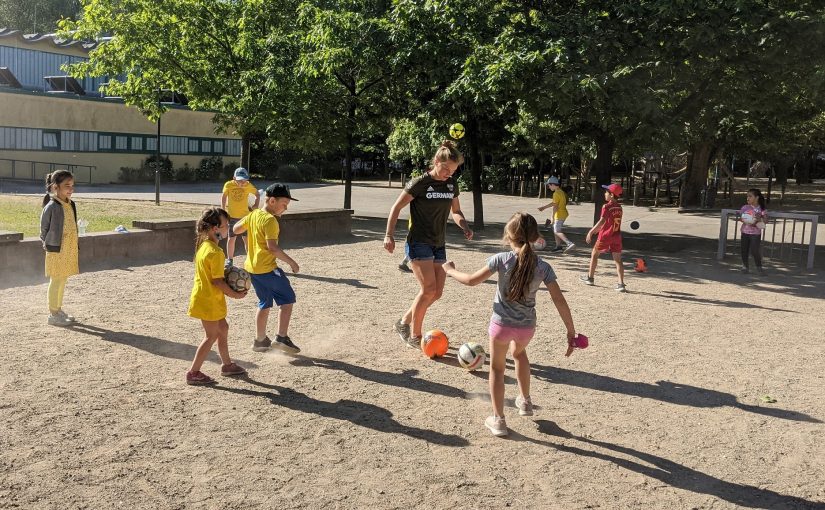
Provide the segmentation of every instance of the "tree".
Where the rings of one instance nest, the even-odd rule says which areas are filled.
[[[57,30],[59,21],[64,18],[76,19],[81,10],[80,0],[31,0],[24,2],[20,0],[0,0],[0,27],[20,30],[26,33],[51,33]]]

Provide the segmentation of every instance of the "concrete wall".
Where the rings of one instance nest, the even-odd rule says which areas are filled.
[[[195,224],[194,220],[150,220],[133,222],[134,227],[127,233],[99,232],[82,235],[79,239],[80,266],[81,272],[154,263],[172,260],[191,259],[194,255]],[[281,219],[281,244],[286,248],[304,244],[325,243],[350,237],[352,210],[336,209],[326,209],[285,214]],[[44,275],[44,253],[40,239],[35,237],[24,238],[18,233],[0,232],[0,288],[26,283],[47,281]],[[242,242],[236,246],[242,251]]]

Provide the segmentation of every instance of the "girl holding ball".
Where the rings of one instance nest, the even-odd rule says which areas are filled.
[[[749,273],[749,258],[752,253],[759,276],[765,274],[762,266],[761,243],[762,231],[767,216],[765,199],[760,190],[755,188],[748,190],[746,199],[747,203],[741,207],[740,211],[741,231],[741,241],[742,273]]]

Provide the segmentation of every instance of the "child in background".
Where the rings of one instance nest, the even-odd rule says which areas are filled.
[[[227,264],[232,264],[234,253],[236,239],[233,230],[234,226],[239,220],[247,215],[250,211],[248,195],[255,195],[255,201],[252,209],[257,209],[260,200],[257,189],[249,182],[250,176],[248,171],[242,167],[238,167],[234,173],[234,179],[226,182],[223,188],[223,193],[221,199],[221,207],[227,210],[230,218],[229,223],[229,235],[226,246],[226,252]],[[242,236],[245,247],[248,251],[248,246],[246,242],[246,237]]]
[[[40,220],[40,235],[45,253],[45,273],[50,279],[48,290],[48,303],[49,309],[48,324],[61,327],[70,326],[76,322],[75,318],[67,314],[62,308],[64,293],[68,278],[79,273],[79,259],[76,205],[71,199],[74,189],[74,178],[72,173],[67,170],[58,170],[46,176],[46,193],[42,202],[43,209]]]
[[[747,203],[740,208],[740,221],[742,222],[741,233],[741,241],[742,273],[749,273],[749,257],[751,253],[754,259],[758,274],[765,275],[762,265],[761,246],[762,229],[767,216],[765,201],[764,197],[759,189],[753,188],[748,190],[746,199]]]
[[[563,250],[565,253],[574,248],[575,244],[568,240],[563,231],[564,222],[568,218],[569,214],[566,208],[567,202],[567,195],[560,187],[560,182],[557,177],[552,176],[547,179],[546,184],[553,193],[552,198],[552,202],[537,209],[543,211],[548,208],[551,208],[550,216],[545,223],[545,229],[552,224],[553,228],[556,246],[551,251],[555,252]]]
[[[531,246],[539,237],[538,226],[534,217],[526,213],[516,213],[504,228],[504,241],[512,251],[499,253],[489,258],[486,265],[471,275],[458,271],[451,260],[443,264],[445,272],[460,283],[473,286],[485,281],[494,274],[498,273],[498,281],[489,328],[491,364],[489,383],[493,412],[484,422],[493,435],[500,437],[509,435],[504,415],[504,375],[507,351],[511,344],[520,394],[515,400],[519,415],[528,416],[533,415],[533,406],[530,397],[530,368],[526,347],[534,336],[536,325],[536,295],[541,285],[545,285],[561,318],[565,325],[568,345],[566,357],[572,353],[576,334],[571,312],[556,280],[556,276],[551,266],[536,255]]]
[[[623,192],[622,187],[616,183],[601,186],[605,189],[605,203],[602,208],[600,220],[587,232],[586,243],[591,244],[592,235],[598,231],[598,237],[592,251],[588,274],[579,278],[587,285],[594,285],[594,276],[600,253],[611,253],[617,269],[619,281],[615,288],[616,292],[626,292],[626,287],[624,281],[624,273],[621,256],[622,248],[621,223],[622,217],[622,208],[618,201]]]
[[[226,320],[227,310],[225,295],[237,299],[246,297],[246,292],[237,292],[231,289],[224,279],[224,257],[219,245],[220,240],[228,235],[229,214],[224,210],[216,207],[210,207],[204,211],[196,226],[197,241],[196,245],[194,285],[190,297],[188,315],[201,320],[205,333],[205,338],[198,347],[191,366],[186,375],[186,383],[190,385],[203,385],[212,384],[216,381],[199,370],[216,341],[218,345],[218,352],[222,362],[221,375],[226,376],[244,375],[247,371],[231,360],[228,348],[228,334],[229,326]]]
[[[266,332],[269,314],[274,302],[280,307],[278,330],[275,343],[276,347],[290,354],[296,354],[301,351],[291,340],[287,334],[293,306],[296,300],[295,294],[286,275],[277,265],[277,258],[285,261],[296,274],[299,270],[299,266],[279,245],[279,223],[277,219],[286,211],[291,200],[297,200],[293,198],[287,185],[276,183],[266,188],[266,197],[263,209],[255,209],[236,224],[234,230],[237,235],[249,231],[249,250],[244,267],[250,273],[254,289],[259,300],[256,318],[256,337],[253,343],[253,351],[260,352],[268,350],[273,345]]]

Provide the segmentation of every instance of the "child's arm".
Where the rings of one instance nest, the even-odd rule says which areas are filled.
[[[228,195],[225,191],[223,194],[222,192],[221,203],[221,208],[225,210],[226,210],[227,205]]]
[[[554,204],[555,203],[551,201],[551,202],[545,205],[538,207],[539,212],[540,211],[543,211]]]
[[[267,249],[278,259],[285,261],[290,267],[294,274],[299,272],[299,265],[284,251],[280,247],[277,241],[273,239],[266,239]]]
[[[241,292],[234,291],[226,282],[223,278],[216,278],[211,280],[212,284],[217,287],[226,295],[232,298],[237,299],[242,299],[247,295],[247,291]]]
[[[487,266],[485,266],[471,275],[457,270],[453,261],[447,261],[442,265],[447,275],[452,277],[457,281],[465,285],[472,286],[478,285],[478,284],[487,280],[494,272]]]
[[[452,201],[451,206],[451,210],[454,222],[461,228],[463,232],[466,239],[471,240],[473,237],[474,233],[469,227],[465,217],[460,207],[460,202],[456,196]]]
[[[247,231],[246,218],[249,216],[245,217],[239,221],[234,225],[232,230],[235,235],[241,235],[245,232]]]
[[[395,246],[395,242],[394,235],[396,223],[401,210],[412,201],[414,197],[409,193],[403,190],[392,207],[388,217],[384,241],[384,247],[389,253],[393,253]]]
[[[550,294],[554,304],[567,330],[568,348],[565,356],[570,356],[573,351],[573,339],[576,335],[571,312],[568,304],[557,282],[545,283]]]
[[[605,218],[600,218],[599,220],[588,232],[586,236],[586,241],[589,245],[591,243],[591,239],[593,234],[599,231],[602,226],[603,226],[605,222]]]
[[[252,207],[252,210],[257,209],[259,206],[260,199],[260,195],[256,189],[254,195],[255,195],[255,199],[254,203]]]

